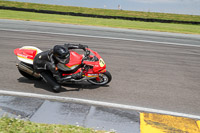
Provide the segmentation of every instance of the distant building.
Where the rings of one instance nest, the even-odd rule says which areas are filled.
[[[121,5],[118,5],[118,10],[122,10],[121,7]]]

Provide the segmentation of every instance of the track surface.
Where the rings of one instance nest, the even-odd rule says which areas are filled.
[[[168,34],[149,32],[124,30],[120,29],[109,29],[103,28],[85,27],[69,25],[50,24],[46,23],[16,21],[0,20],[0,66],[1,70],[0,81],[0,89],[35,93],[53,95],[64,96],[116,103],[151,108],[176,112],[191,114],[200,116],[200,104],[199,100],[200,90],[200,46],[198,48],[199,36],[172,34]],[[94,86],[84,82],[84,83],[69,84],[64,87],[68,90],[63,89],[61,93],[56,94],[51,91],[49,86],[43,82],[27,80],[20,75],[14,65],[18,62],[13,52],[14,49],[25,45],[35,46],[44,50],[52,48],[54,44],[63,44],[65,43],[79,43],[87,45],[92,49],[100,53],[107,65],[107,69],[111,72],[113,79],[109,85],[110,86],[100,87]],[[39,33],[42,32],[63,33],[64,35],[45,33]],[[37,31],[41,32],[30,32],[18,31],[16,30]],[[184,44],[183,46],[179,45],[172,45],[172,43]],[[102,36],[111,37],[114,39],[104,38]],[[169,42],[169,44],[157,42],[165,42]],[[136,40],[147,40],[145,41],[133,41]],[[71,34],[79,34],[79,36],[76,35],[68,35]],[[128,38],[126,39],[117,39],[115,38]],[[93,37],[97,35],[102,37]],[[155,42],[147,42],[149,41],[157,41]],[[86,36],[80,36],[81,35],[88,35]]]

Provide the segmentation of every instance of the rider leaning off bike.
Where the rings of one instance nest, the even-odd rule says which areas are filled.
[[[51,49],[38,54],[36,56],[33,63],[34,71],[41,74],[42,78],[49,84],[53,87],[53,90],[57,92],[59,91],[61,87],[58,83],[62,83],[65,80],[70,78],[74,78],[74,79],[78,78],[82,76],[82,73],[73,74],[66,77],[62,77],[61,73],[59,72],[59,68],[56,67],[58,63],[64,64],[68,64],[70,59],[70,49],[82,49],[85,51],[87,47],[86,45],[76,44],[65,44],[63,45],[56,45]],[[51,73],[53,74],[49,74],[49,70]],[[53,79],[55,78],[57,81],[57,82]]]

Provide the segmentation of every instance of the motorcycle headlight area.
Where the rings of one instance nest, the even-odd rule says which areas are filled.
[[[99,62],[100,67],[104,67],[105,65],[105,63],[103,59],[101,58],[100,57]]]

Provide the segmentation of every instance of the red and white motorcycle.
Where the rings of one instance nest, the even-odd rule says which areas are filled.
[[[72,50],[70,50],[70,62],[67,64],[58,64],[57,66],[62,74],[63,77],[81,72],[83,73],[83,74],[82,78],[78,79],[74,79],[72,78],[65,81],[67,82],[71,81],[75,82],[79,82],[85,80],[95,85],[105,85],[109,83],[111,81],[112,77],[110,73],[106,69],[106,65],[104,61],[98,53],[88,48],[86,48],[86,50],[84,54],[79,54],[76,52]],[[33,65],[33,61],[35,56],[42,51],[36,47],[30,46],[23,46],[25,47],[18,48],[14,50],[14,52],[20,62],[16,65],[20,73],[25,77],[29,79],[42,79],[39,73],[34,72]],[[69,68],[69,71],[65,71],[67,67],[68,70]],[[68,73],[71,72],[73,73]]]

